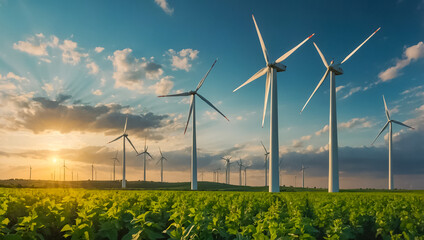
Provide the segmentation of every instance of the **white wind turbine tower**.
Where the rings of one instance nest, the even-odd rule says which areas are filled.
[[[63,161],[63,181],[65,181],[65,169],[68,169],[68,167],[66,167],[65,162],[65,158]]]
[[[153,161],[153,158],[149,152],[148,151],[147,152],[148,148],[146,144],[146,139],[145,137],[145,142],[144,151],[140,153],[136,154],[138,155],[136,156],[143,155],[144,158],[142,159],[144,160],[143,163],[144,172],[143,176],[143,181],[146,181],[146,155],[150,157]]]
[[[201,95],[197,92],[200,89],[209,73],[212,69],[217,61],[215,60],[210,69],[201,80],[195,90],[183,93],[166,95],[158,96],[159,97],[163,97],[186,96],[191,96],[191,101],[189,110],[189,114],[184,133],[185,135],[191,115],[193,116],[192,123],[192,132],[193,138],[192,143],[191,166],[191,190],[197,190],[197,158],[196,135],[196,129],[195,106],[195,97],[196,95],[214,109],[219,113],[226,119],[229,121],[227,117],[217,109],[214,105]]]
[[[225,161],[226,171],[226,184],[229,184],[230,182],[230,171],[231,171],[230,167],[232,163],[230,162],[231,158],[232,157],[220,157]]]
[[[122,184],[122,188],[126,188],[126,166],[125,149],[125,140],[129,140],[127,141],[131,144],[137,155],[138,153],[136,149],[128,137],[128,135],[126,132],[127,127],[127,123],[128,117],[126,117],[126,121],[125,122],[123,134],[115,139],[109,142],[110,143],[111,143],[120,139],[121,138],[123,138],[123,165]]]
[[[394,184],[392,172],[392,159],[391,155],[392,151],[392,123],[395,123],[399,125],[414,129],[414,128],[407,125],[401,122],[394,120],[391,119],[389,113],[384,96],[383,94],[383,100],[385,109],[385,113],[387,118],[387,122],[386,123],[377,136],[374,140],[371,145],[375,144],[374,143],[384,130],[389,126],[389,132],[388,136],[389,140],[389,164],[388,171],[389,169],[388,176],[388,188],[389,190],[393,190],[394,186]]]
[[[240,158],[238,162],[237,160],[237,163],[239,167],[239,185],[242,186],[242,167],[244,167],[243,162],[242,164],[242,159]]]
[[[115,175],[115,170],[116,162],[120,163],[119,162],[119,161],[117,157],[118,157],[118,151],[117,149],[115,157],[110,159],[114,160],[113,161],[113,181],[114,181],[116,180]]]
[[[30,169],[29,180],[31,180],[32,176],[32,166],[30,164]]]
[[[301,168],[302,169],[300,169],[302,173],[302,188],[304,188],[304,170],[308,168],[304,167],[303,162]]]
[[[249,166],[245,166],[244,169],[244,186],[247,186],[247,168],[249,168]]]
[[[159,152],[160,150],[161,157],[158,161],[157,164],[158,164],[160,160],[161,166],[161,182],[163,182],[163,160],[169,161],[168,160],[168,159],[164,157],[162,152],[161,151],[160,146],[159,148]]]
[[[268,178],[267,174],[268,172],[268,161],[269,153],[264,145],[262,141],[261,142],[261,143],[264,149],[265,153],[264,155],[265,155],[264,163],[265,175],[265,186],[267,186],[267,182]]]
[[[270,177],[269,192],[279,192],[279,169],[278,162],[279,156],[278,123],[278,107],[277,84],[277,72],[281,72],[286,70],[286,66],[280,63],[283,61],[314,35],[314,34],[311,35],[295,47],[280,57],[274,62],[269,62],[268,54],[263,40],[253,14],[252,16],[260,42],[263,54],[265,58],[266,66],[256,73],[244,83],[233,91],[234,92],[249,83],[264,75],[266,72],[267,76],[266,79],[264,107],[262,123],[263,128],[268,98],[268,95],[271,88],[270,119],[270,157],[271,161],[270,168]]]
[[[334,60],[331,61],[329,66],[324,56],[318,47],[315,43],[313,43],[319,54],[324,64],[327,69],[322,78],[309,98],[303,107],[301,111],[303,111],[310,100],[326,78],[330,72],[330,99],[329,134],[329,175],[328,192],[338,192],[339,190],[338,150],[337,129],[336,101],[336,92],[335,75],[343,75],[343,71],[340,66],[346,61],[364,44],[378,31],[381,29],[379,28],[370,35],[370,36],[348,55],[344,60],[339,63],[334,63]]]

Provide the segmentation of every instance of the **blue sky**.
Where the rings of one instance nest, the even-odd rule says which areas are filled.
[[[103,178],[109,178],[110,166],[101,159],[120,147],[104,144],[120,131],[124,114],[130,114],[129,128],[139,149],[145,136],[155,150],[158,146],[176,158],[175,167],[180,175],[170,181],[184,181],[185,171],[189,169],[190,129],[184,137],[183,130],[188,112],[188,99],[158,99],[156,95],[193,90],[215,59],[219,59],[200,92],[230,118],[229,124],[204,103],[197,101],[198,144],[200,167],[206,171],[222,165],[218,156],[225,154],[248,161],[253,167],[250,184],[261,185],[261,139],[268,146],[269,120],[267,113],[264,129],[260,127],[264,99],[265,77],[260,78],[234,93],[232,91],[265,65],[251,15],[254,14],[270,56],[273,61],[315,32],[314,37],[283,62],[288,70],[278,74],[280,153],[286,164],[282,180],[289,184],[300,165],[298,158],[311,166],[321,166],[311,170],[311,178],[316,178],[319,186],[326,186],[326,162],[325,147],[328,141],[328,133],[322,130],[328,122],[329,84],[327,79],[300,116],[300,110],[326,70],[311,42],[316,42],[328,61],[340,61],[380,26],[380,31],[343,65],[344,75],[337,77],[337,104],[339,128],[339,146],[358,151],[354,156],[365,161],[363,169],[349,171],[349,161],[341,159],[341,187],[385,187],[387,144],[381,138],[373,148],[369,145],[385,122],[384,110],[381,95],[385,95],[394,119],[407,122],[417,128],[414,133],[395,127],[395,141],[423,141],[424,93],[423,79],[424,55],[424,1],[264,1],[156,1],[76,1],[68,2],[46,1],[0,1],[0,27],[2,34],[0,45],[1,104],[0,109],[0,135],[10,141],[0,142],[0,170],[8,173],[6,177],[25,177],[24,170],[28,164],[39,165],[40,178],[49,178],[51,168],[42,168],[43,162],[55,155],[72,163],[83,172],[88,161],[83,154],[76,156],[65,153],[71,149],[84,152],[96,159]],[[423,173],[398,170],[399,182],[403,187],[424,188],[411,179],[424,178]],[[399,149],[397,158],[406,159],[405,169],[420,159],[408,158],[409,153]],[[373,156],[366,149],[376,151],[375,162],[366,163],[364,156]],[[131,176],[136,180],[140,166],[134,157],[134,171]],[[366,181],[354,184],[358,171]],[[150,170],[155,171],[158,167],[151,163]],[[154,180],[158,177],[153,171],[150,178]],[[11,159],[17,159],[15,164],[9,163]]]

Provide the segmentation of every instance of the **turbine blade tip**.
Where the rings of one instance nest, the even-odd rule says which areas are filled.
[[[380,26],[374,33],[378,32],[381,28]]]
[[[307,38],[309,39],[315,35],[315,33],[314,33]]]

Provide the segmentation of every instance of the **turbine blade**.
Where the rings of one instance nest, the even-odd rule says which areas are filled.
[[[193,109],[193,102],[195,95],[192,95],[190,103],[189,113],[187,122],[185,127],[184,134],[186,133],[187,129],[190,119]]]
[[[314,36],[315,33],[314,33],[308,37],[295,47],[291,49],[291,50],[287,52],[275,61],[277,62],[275,63],[278,63],[284,60],[288,57],[301,46],[313,36]]]
[[[115,159],[117,159],[118,154],[118,150],[117,149]]]
[[[262,37],[259,29],[256,22],[253,13],[252,16],[256,29],[260,42],[261,46],[264,56],[267,66],[269,62],[268,54]]]
[[[262,141],[261,142],[261,143],[266,153],[267,153],[267,150]]]
[[[327,76],[329,72],[329,68],[327,68],[327,70],[322,78],[313,92],[303,107],[301,111],[301,113],[302,113],[308,103],[318,89],[320,87]]]
[[[157,97],[168,97],[183,96],[188,96],[192,94],[189,92],[184,92],[186,93],[171,94],[165,95],[161,95]]]
[[[124,135],[126,133],[127,125],[128,116],[127,115],[124,127]]]
[[[205,98],[201,95],[197,93],[196,93],[198,96],[210,106],[223,116],[228,122],[230,120],[220,111],[210,102]]]
[[[153,158],[150,153],[146,152],[146,153],[153,161]]]
[[[361,47],[362,47],[362,45],[366,43],[375,33],[379,31],[381,27],[380,27],[375,31],[361,44],[346,57],[341,63],[342,64],[346,61]]]
[[[389,121],[387,122],[386,123],[377,136],[371,144],[372,146],[374,143],[381,134],[387,127],[390,122]]]
[[[217,61],[217,59],[216,59],[209,70],[201,80],[196,88],[195,92],[196,91],[197,92],[203,84],[206,78],[214,66]]]
[[[390,117],[389,112],[385,99],[384,94],[383,96],[383,100],[385,108],[385,113],[388,121],[390,121]]]
[[[269,94],[270,86],[270,74],[268,71],[266,79],[265,93],[264,106],[263,114],[262,125],[263,128],[265,118],[267,103]]]
[[[395,123],[409,128],[414,129],[414,128],[403,123],[395,120],[390,120]]]
[[[250,78],[244,83],[234,90],[233,91],[233,92],[237,91],[237,90],[251,82],[264,75],[267,71],[268,67],[265,67],[261,69]]]
[[[326,68],[327,67],[328,69],[328,64],[324,56],[318,47],[315,43],[314,41],[313,43],[319,54]]]
[[[159,146],[159,150],[162,157],[163,157],[163,155]]]
[[[135,151],[138,156],[138,152],[135,147],[131,141],[127,136],[126,138],[131,145]]]
[[[122,135],[113,140],[107,143],[111,143],[115,141],[116,141],[122,137],[124,136]]]

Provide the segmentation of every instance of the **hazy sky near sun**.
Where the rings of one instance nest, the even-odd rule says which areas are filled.
[[[157,95],[193,90],[214,61],[219,59],[199,92],[230,118],[229,123],[200,99],[196,100],[197,138],[200,171],[205,171],[205,180],[212,180],[211,169],[224,167],[220,157],[225,155],[243,159],[251,166],[248,185],[263,185],[263,151],[260,140],[269,145],[269,110],[263,128],[261,126],[265,84],[265,76],[235,92],[231,92],[265,65],[263,56],[251,16],[255,15],[271,60],[275,60],[314,32],[314,37],[284,61],[288,71],[278,74],[280,154],[282,165],[283,184],[293,185],[302,163],[309,167],[307,171],[308,186],[326,187],[328,168],[328,151],[329,84],[327,79],[311,100],[303,114],[299,112],[326,70],[312,43],[316,42],[328,61],[339,62],[380,26],[380,31],[343,65],[344,74],[336,78],[340,155],[341,187],[387,187],[387,136],[382,136],[374,146],[369,145],[386,122],[382,98],[384,94],[393,119],[412,125],[415,131],[394,126],[393,160],[396,186],[407,188],[424,188],[424,70],[424,1],[194,1],[153,0],[147,1],[13,1],[1,0],[0,8],[0,178],[27,178],[31,164],[34,178],[49,179],[65,160],[68,167],[78,173],[80,179],[91,178],[91,163],[95,164],[100,179],[110,179],[112,159],[117,149],[122,159],[122,141],[106,144],[121,133],[127,114],[129,138],[141,152],[146,137],[151,152],[157,161],[160,147],[169,160],[165,165],[165,181],[189,181],[191,128],[183,135],[189,108],[189,98],[157,98]],[[132,149],[127,148],[129,180],[141,179],[142,164]],[[151,160],[148,165],[148,180],[159,180],[158,166]],[[116,176],[121,176],[120,166]],[[70,169],[66,178],[71,179]],[[237,176],[234,168],[234,184]]]

